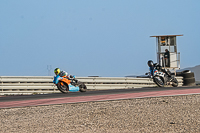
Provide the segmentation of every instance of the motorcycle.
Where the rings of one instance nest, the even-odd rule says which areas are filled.
[[[173,85],[171,86],[176,87],[178,86],[178,82],[174,75],[171,75],[170,71],[162,70],[165,72],[160,72],[156,69],[154,69],[153,72],[153,76],[150,77],[153,79],[154,83],[158,85],[160,87],[164,87],[164,85]],[[146,73],[146,74],[150,76],[150,73]]]
[[[74,92],[80,91],[81,92],[86,92],[87,88],[85,84],[79,81],[74,77],[76,76],[71,76],[70,74],[70,79],[67,79],[69,78],[62,76],[64,77],[62,77],[58,75],[54,77],[53,83],[57,86],[58,90],[59,90],[63,93]]]

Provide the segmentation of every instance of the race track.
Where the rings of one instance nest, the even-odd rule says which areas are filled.
[[[15,96],[10,96],[0,97],[0,108],[7,108],[18,107],[33,106],[46,105],[57,104],[74,103],[81,102],[102,101],[110,100],[127,99],[137,98],[154,97],[166,96],[183,95],[196,94],[200,94],[200,87],[196,86],[198,87],[179,87],[175,88],[171,87],[161,88],[148,88],[128,89],[108,90],[94,91],[90,91],[82,93],[81,92],[77,92],[64,94],[60,93],[50,94],[27,95]]]

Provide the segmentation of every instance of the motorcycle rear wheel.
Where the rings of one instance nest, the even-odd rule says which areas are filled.
[[[69,92],[69,88],[67,84],[63,82],[59,82],[57,85],[58,90],[59,90],[63,93],[68,93]]]
[[[172,81],[172,85],[173,87],[177,87],[178,86],[178,82],[176,78],[173,77]]]
[[[159,76],[155,76],[154,78],[153,76],[153,81],[160,87],[164,87],[164,82]]]

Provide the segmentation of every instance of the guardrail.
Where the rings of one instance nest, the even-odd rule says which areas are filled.
[[[53,93],[60,93],[60,92],[57,88],[52,82],[53,80],[53,76],[0,76],[0,95],[21,94],[26,94]],[[110,89],[135,88],[150,87],[154,87],[156,86],[152,79],[148,78],[141,78],[121,77],[77,77],[78,80],[84,82],[89,90],[93,90],[91,89],[97,90]],[[176,77],[179,83],[179,86],[182,86],[182,77]]]

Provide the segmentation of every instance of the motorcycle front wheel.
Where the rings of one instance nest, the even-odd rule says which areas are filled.
[[[154,78],[153,76],[153,81],[160,87],[164,87],[164,82],[159,76],[155,76]]]
[[[63,93],[68,93],[69,89],[68,85],[67,84],[63,82],[59,82],[57,85],[58,90],[59,90]]]
[[[80,92],[86,92],[87,88],[85,84],[83,83],[79,83]]]

